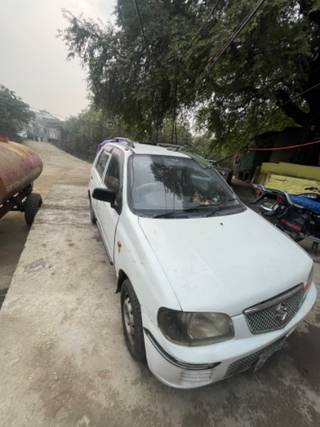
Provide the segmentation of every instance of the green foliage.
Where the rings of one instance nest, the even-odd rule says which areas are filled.
[[[3,86],[0,85],[0,134],[7,136],[11,139],[17,139],[17,135],[29,122],[33,116],[33,114],[30,110],[29,106],[16,96],[16,94],[12,91]]]
[[[313,22],[307,10],[303,8],[303,3],[316,3],[291,0],[273,0],[265,3],[261,10],[217,63],[214,68],[204,64],[204,71],[197,80],[199,102],[204,101],[198,112],[199,122],[207,128],[215,132],[217,139],[227,145],[236,146],[246,145],[258,134],[273,130],[281,130],[291,125],[305,126],[320,125],[317,112],[319,99],[314,105],[309,91],[303,98],[297,95],[319,81],[319,76],[311,75],[319,65],[318,52],[319,46],[319,28],[317,23]],[[209,49],[210,42],[214,46],[221,46],[218,35],[225,34],[222,40],[227,40],[233,30],[248,12],[253,9],[256,0],[240,0],[229,4],[218,13],[214,31],[208,34],[204,44],[204,49]]]
[[[92,161],[95,157],[97,145],[104,140],[119,136],[123,136],[135,139],[137,133],[135,128],[131,129],[121,121],[120,117],[111,116],[100,110],[97,110],[92,107],[87,110],[82,112],[78,116],[70,118],[63,123],[63,132],[61,140],[58,145],[66,151],[83,159]],[[184,144],[191,145],[192,137],[187,122],[178,122],[176,126],[176,133],[179,141]],[[167,120],[158,135],[158,143],[172,143],[172,123]],[[141,141],[148,143],[148,138]]]
[[[177,50],[182,16],[176,15],[174,5],[169,1],[164,2],[166,7],[161,2],[140,2],[146,39],[142,35],[133,1],[118,1],[118,30],[111,27],[101,28],[97,24],[85,19],[78,19],[67,12],[66,16],[69,21],[69,28],[61,34],[69,48],[70,56],[78,55],[88,70],[89,86],[93,94],[95,105],[104,110],[119,116],[131,127],[136,127],[136,138],[143,139],[156,140],[166,119],[178,118],[180,90],[178,85],[180,64],[175,55],[167,50],[172,40],[177,41]],[[185,22],[187,26],[188,19],[186,17]],[[147,46],[144,40],[148,40]]]
[[[137,0],[142,22],[139,21],[133,0],[117,0],[117,27],[103,26],[83,18],[77,18],[66,12],[69,26],[61,35],[69,49],[70,56],[78,55],[88,70],[89,85],[92,92],[95,105],[121,118],[131,129],[135,128],[136,136],[156,140],[167,119],[174,121],[187,111],[193,113],[197,120],[199,127],[214,134],[217,142],[231,147],[247,145],[258,133],[274,130],[281,130],[292,125],[304,127],[306,136],[311,137],[320,132],[320,107],[319,86],[309,89],[320,82],[320,5],[319,0],[268,0],[215,64],[213,60],[228,41],[235,30],[256,4],[258,0],[210,0],[206,1],[164,0]]]
[[[192,135],[190,130],[190,126],[188,121],[180,119],[175,123],[168,119],[165,119],[163,125],[159,131],[158,135],[156,137],[156,142],[164,144],[178,144],[187,146],[191,146],[193,141]]]
[[[118,136],[131,136],[130,131],[118,120],[114,116],[111,121],[102,111],[91,108],[75,116],[70,118],[64,122],[62,136],[59,146],[65,150],[83,159],[92,161],[94,158],[96,153],[97,145],[105,139],[106,139]]]

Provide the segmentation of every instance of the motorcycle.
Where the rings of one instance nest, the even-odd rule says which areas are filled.
[[[319,187],[306,187],[305,190],[310,191],[314,191],[296,195],[292,195],[281,191],[268,189],[261,185],[255,185],[257,197],[251,204],[251,207],[272,223],[291,237],[296,241],[300,241],[306,238],[312,239],[318,245],[320,242],[320,191]]]

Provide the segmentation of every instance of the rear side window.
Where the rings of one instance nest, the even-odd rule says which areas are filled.
[[[115,154],[113,154],[108,167],[105,178],[105,182],[104,182],[107,188],[116,193],[119,191],[120,187],[120,176],[121,172],[120,161],[119,157]]]
[[[110,155],[105,152],[106,151],[102,151],[97,161],[96,165],[96,169],[100,177],[102,178],[104,172],[109,156]]]

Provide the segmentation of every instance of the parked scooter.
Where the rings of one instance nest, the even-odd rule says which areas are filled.
[[[283,231],[289,235],[296,241],[300,241],[308,237],[319,243],[320,241],[320,192],[318,187],[308,187],[304,190],[316,191],[312,193],[305,193],[297,195],[290,195],[285,192],[267,189],[261,185],[256,185],[257,198],[252,202],[251,207]]]

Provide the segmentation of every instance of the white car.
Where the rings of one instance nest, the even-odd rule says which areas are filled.
[[[146,360],[151,371],[162,383],[179,388],[194,388],[218,381],[246,370],[260,368],[268,357],[282,346],[285,340],[310,311],[315,303],[317,294],[312,278],[313,263],[310,257],[293,241],[242,203],[220,175],[212,168],[206,168],[190,155],[162,147],[121,141],[108,143],[101,148],[93,165],[89,187],[91,218],[98,226],[110,261],[115,267],[117,278],[116,288],[121,294],[121,308],[125,341],[132,356],[139,361]]]

